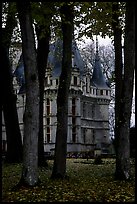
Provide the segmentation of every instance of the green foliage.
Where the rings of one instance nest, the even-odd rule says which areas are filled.
[[[80,9],[78,10],[79,12],[79,16],[77,11],[77,13],[76,18],[77,16],[75,23],[76,25],[79,29],[79,38],[83,36],[83,35],[87,36],[91,38],[94,36],[92,35],[100,35],[103,37],[107,36],[111,37],[113,36],[112,21],[112,13],[113,15],[112,8],[112,4],[116,2],[83,2],[79,4]],[[118,16],[119,14],[120,25],[124,33],[125,19],[125,2],[119,2],[119,11]]]
[[[41,182],[39,186],[30,189],[25,187],[15,190],[11,190],[19,181],[21,174],[21,165],[18,164],[14,165],[8,165],[4,164],[3,167],[2,181],[3,185],[3,202],[40,202],[44,201],[49,202],[68,202],[66,201],[75,202],[113,202],[135,202],[135,164],[131,164],[131,168],[133,177],[130,181],[118,181],[114,180],[115,163],[115,159],[102,159],[102,164],[98,165],[94,165],[94,159],[89,159],[88,161],[83,159],[67,159],[67,175],[69,176],[69,180],[54,180],[50,179],[51,174],[53,165],[53,160],[48,161],[49,166],[48,169],[44,168],[39,168],[39,173]]]

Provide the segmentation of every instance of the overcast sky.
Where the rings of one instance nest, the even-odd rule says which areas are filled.
[[[100,36],[98,36],[98,42],[99,46],[105,45],[105,46],[113,44],[112,43],[112,39],[111,39],[108,37],[103,38]],[[78,45],[79,43],[81,47],[85,47],[87,43],[88,44],[92,43],[92,40],[91,39],[84,36],[83,36],[81,41],[78,41]],[[96,36],[93,36],[93,39],[96,44]]]

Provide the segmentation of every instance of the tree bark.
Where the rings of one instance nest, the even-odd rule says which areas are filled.
[[[2,61],[2,67],[3,67],[1,75],[1,80],[3,88],[2,89],[2,108],[4,117],[6,132],[7,146],[6,161],[10,163],[21,162],[22,160],[22,142],[20,130],[19,126],[17,110],[16,103],[17,96],[14,94],[12,78],[12,72],[9,57],[9,49],[11,41],[13,30],[16,24],[15,13],[15,9],[12,8],[15,6],[13,2],[9,2],[8,9],[8,14],[5,28],[2,28],[2,57],[1,55]]]
[[[122,55],[121,34],[122,34],[121,30],[119,26],[119,22],[117,13],[119,9],[118,7],[118,3],[113,5],[114,16],[113,17],[114,22],[113,25],[114,35],[115,57],[115,77],[116,81],[115,86],[115,141],[116,161],[116,165],[115,178],[117,179],[124,180],[129,179],[130,175],[130,153],[129,134],[130,122],[132,102],[133,87],[134,71],[134,51],[135,53],[134,44],[135,40],[134,35],[134,30],[133,21],[134,12],[132,4],[131,5],[127,3],[126,6],[126,21],[125,36],[124,43],[125,41],[124,50],[124,70],[122,70]]]
[[[129,140],[130,122],[132,105],[133,91],[134,72],[135,68],[135,3],[133,2],[126,2],[126,20],[125,29],[124,50],[124,77],[122,90],[120,103],[119,128],[119,140],[118,142],[119,148],[117,147],[116,171],[116,178],[120,179],[125,180],[129,179],[131,175],[130,172],[130,144]]]
[[[38,143],[39,121],[39,89],[38,76],[37,63],[36,56],[35,41],[33,28],[32,23],[31,13],[30,2],[18,2],[17,5],[18,11],[21,30],[22,40],[22,49],[24,65],[26,88],[26,103],[24,117],[24,131],[23,152],[23,164],[21,181],[20,182],[24,185],[33,186],[37,185],[39,180],[38,177]]]
[[[67,5],[68,4],[64,4],[61,8],[62,27],[63,37],[63,50],[62,65],[62,69],[60,77],[60,81],[59,86],[57,98],[57,129],[56,136],[55,151],[55,155],[53,169],[52,173],[51,178],[57,179],[58,178],[64,179],[66,176],[66,163],[67,143],[68,122],[68,102],[69,90],[71,79],[72,59],[72,46],[73,26],[73,12],[72,7]]]
[[[39,124],[40,122],[39,129],[38,146],[38,164],[39,166],[43,166],[48,165],[45,161],[44,154],[44,143],[43,126],[43,110],[44,92],[44,86],[45,72],[47,65],[47,61],[49,50],[50,31],[50,27],[46,28],[43,27],[45,26],[40,26],[39,28],[38,26],[36,30],[38,41],[37,57],[38,69],[39,82],[40,94],[40,99],[39,116]],[[45,31],[43,37],[41,37],[41,35],[43,31]],[[50,18],[48,18],[49,20],[50,22]]]
[[[5,51],[7,50],[4,46],[2,49],[2,58],[3,62],[2,65],[4,69],[3,72],[2,77],[3,75],[3,80],[2,86],[3,84],[2,95],[2,105],[4,118],[6,130],[7,142],[6,162],[11,163],[17,163],[22,161],[22,143],[20,130],[19,126],[17,110],[16,103],[17,96],[14,94],[13,89],[12,78],[11,73],[11,69],[7,52]]]

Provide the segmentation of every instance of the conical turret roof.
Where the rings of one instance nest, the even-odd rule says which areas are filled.
[[[95,62],[93,70],[93,73],[91,81],[91,85],[96,87],[99,88],[109,88],[107,85],[105,78],[105,76],[104,76],[102,71],[100,58],[98,52],[98,43],[96,39],[96,51]]]
[[[50,51],[48,57],[48,62],[52,67],[52,77],[56,77],[60,76],[61,72],[62,64],[62,59],[63,45],[63,41],[60,39],[59,38],[56,42],[50,45]],[[84,73],[84,62],[80,54],[79,50],[75,41],[73,39],[72,44],[72,49],[74,64],[79,70],[81,75]]]

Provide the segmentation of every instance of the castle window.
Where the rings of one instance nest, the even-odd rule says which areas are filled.
[[[95,105],[93,103],[92,108],[92,117],[94,120],[95,114]]]
[[[103,95],[103,90],[100,90],[100,95]]]
[[[86,128],[84,128],[83,131],[83,142],[86,143]]]
[[[58,85],[58,79],[56,79],[56,85]]]
[[[76,99],[74,98],[72,98],[72,142],[75,143],[76,141],[76,116],[75,118],[76,110]]]
[[[72,98],[72,107],[74,105],[75,107],[75,98]]]
[[[88,92],[88,81],[86,77],[86,92]]]
[[[48,97],[47,99],[46,107],[47,113],[48,116],[50,113],[50,101]]]
[[[47,128],[46,126],[46,138],[48,144],[50,141],[50,119],[48,116],[46,119]],[[47,98],[46,103],[47,117],[50,113],[50,102],[49,98]]]
[[[76,99],[74,98],[72,98],[72,115],[75,116],[76,112]]]
[[[47,127],[47,143],[51,142],[50,141],[50,127]]]
[[[72,142],[75,143],[76,141],[76,126],[73,126],[72,129]]]
[[[45,81],[45,86],[49,85],[48,84],[48,78],[46,76]]]
[[[83,102],[83,117],[86,117],[86,104],[87,103]]]
[[[72,117],[72,124],[75,125],[76,123],[76,118],[74,117]]]
[[[74,76],[74,85],[77,86],[77,78],[78,77]]]
[[[52,80],[50,80],[50,85],[52,85]]]
[[[108,95],[108,90],[106,90],[106,95]]]
[[[92,133],[93,134],[92,137],[92,143],[95,144],[95,130],[93,130]]]
[[[50,118],[47,118],[47,125],[50,125]]]

